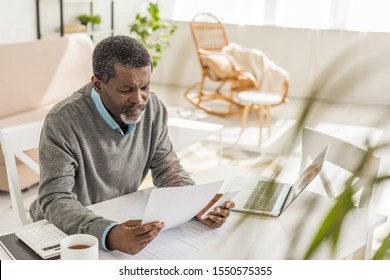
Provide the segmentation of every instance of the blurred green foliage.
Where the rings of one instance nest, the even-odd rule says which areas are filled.
[[[144,16],[141,12],[137,14],[134,22],[130,26],[130,32],[133,33],[138,40],[145,45],[145,47],[149,50],[152,60],[152,64],[154,68],[157,66],[159,61],[161,60],[163,51],[170,45],[169,40],[171,36],[175,33],[178,27],[177,25],[164,21],[160,19],[160,11],[158,2],[154,3],[150,2],[148,4],[147,14]]]

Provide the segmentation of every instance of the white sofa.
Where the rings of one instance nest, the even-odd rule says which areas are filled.
[[[63,37],[56,37],[23,43],[0,45],[0,128],[11,126],[44,119],[51,106],[71,94],[90,80],[92,73],[92,53],[94,45],[90,37],[84,34],[74,34]],[[38,180],[38,176],[26,166],[19,164],[18,168],[22,189],[35,184]],[[0,153],[0,190],[8,190],[3,154]],[[37,159],[37,151],[30,151],[33,157]]]

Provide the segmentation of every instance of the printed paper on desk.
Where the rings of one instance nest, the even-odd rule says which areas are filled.
[[[200,185],[177,187],[158,188],[153,190],[150,194],[142,222],[142,224],[155,221],[165,222],[164,230],[175,227],[185,223],[190,220],[200,212],[211,200],[216,194],[224,181],[218,181],[212,183]]]

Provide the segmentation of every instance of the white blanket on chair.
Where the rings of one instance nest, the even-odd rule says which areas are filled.
[[[235,63],[241,70],[249,72],[253,74],[256,78],[258,82],[260,91],[271,92],[281,92],[284,81],[289,79],[289,75],[287,71],[277,65],[264,54],[261,50],[250,48],[244,48],[235,43],[231,43],[222,49],[222,52],[226,53],[232,57]]]

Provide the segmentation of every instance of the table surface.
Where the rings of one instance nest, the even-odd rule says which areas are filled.
[[[251,215],[233,212],[229,220],[229,224],[234,224],[235,229],[222,240],[204,249],[200,250],[194,258],[201,259],[302,259],[325,216],[336,201],[305,190],[284,213],[278,218],[257,215]],[[355,208],[348,214],[343,224],[339,239],[339,245],[336,252],[332,254],[327,243],[316,252],[313,258],[318,259],[343,259],[365,245],[369,233],[387,220],[386,216],[371,212],[366,209],[359,209]],[[140,191],[96,204],[89,207],[95,213],[120,222],[124,220],[123,211],[130,205],[149,193],[150,189]],[[221,189],[223,191],[227,189],[233,179],[238,177],[255,179],[261,176],[239,167],[223,165],[207,171],[192,175],[197,184],[224,179],[224,184]],[[101,250],[99,255],[99,259],[115,259],[113,255]],[[24,226],[23,228],[33,227],[46,223],[46,220]],[[4,252],[0,251],[0,259],[8,259]],[[20,230],[20,228],[12,231]]]
[[[179,151],[191,145],[192,144],[202,140],[213,134],[220,132],[223,128],[223,125],[213,123],[182,119],[180,118],[168,118],[169,134],[172,143],[176,151]]]

